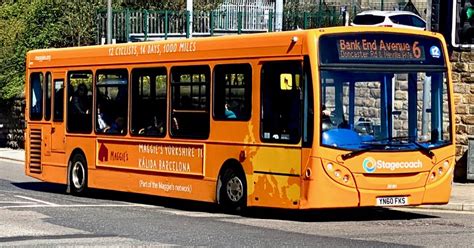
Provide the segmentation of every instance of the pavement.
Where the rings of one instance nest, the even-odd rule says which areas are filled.
[[[459,211],[463,211],[474,212],[474,183],[472,182],[470,183],[453,183],[453,186],[450,200],[448,204],[442,205],[427,205],[419,206],[416,208],[433,209],[437,209]],[[23,149],[18,149],[0,148],[0,159],[8,160],[13,161],[20,162],[24,162],[25,157],[25,153]]]

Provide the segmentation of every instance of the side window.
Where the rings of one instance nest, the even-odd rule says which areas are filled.
[[[311,66],[310,61],[308,56],[305,56],[304,66],[303,91],[303,111],[302,116],[303,120],[303,131],[302,133],[303,147],[312,147],[314,126],[314,106],[313,87]]]
[[[45,89],[45,112],[44,117],[45,115],[45,120],[48,121],[51,119],[51,95],[52,87],[51,89],[52,81],[52,77],[50,72],[47,72],[46,75],[46,81],[44,91]]]
[[[399,24],[403,24],[401,18],[401,16],[392,16],[388,18],[394,23]]]
[[[57,122],[61,122],[63,121],[64,97],[64,80],[62,79],[57,79],[59,80],[54,80],[54,100],[53,121]]]
[[[268,62],[263,64],[261,75],[261,136],[262,140],[269,142],[286,143],[291,143],[295,144],[300,141],[301,133],[301,106],[303,94],[301,87],[302,79],[301,75],[302,71],[301,65],[301,61],[286,61],[282,62]]]
[[[171,115],[170,117],[171,135],[175,137],[200,138],[207,138],[209,134],[209,128],[210,124],[209,115],[209,96],[210,70],[208,66],[181,66],[171,68]]]
[[[398,24],[410,26],[414,25],[412,23],[412,21],[411,16],[409,15],[401,15],[397,17],[398,19]]]
[[[43,87],[43,74],[38,72],[39,73],[32,73],[30,76],[30,119],[33,120],[41,120],[42,118],[42,114],[43,93],[42,91]]]
[[[166,68],[162,67],[163,68],[152,68],[134,69],[132,72],[132,108],[131,131],[133,135],[164,137],[166,133],[167,88],[167,73]]]
[[[126,134],[127,127],[128,101],[128,72],[124,69],[119,70],[99,70],[96,74],[96,125],[96,132],[100,133],[115,134]]]
[[[417,27],[426,28],[426,26],[425,22],[421,19],[415,16],[411,16],[412,21],[413,25]]]
[[[74,72],[68,72],[68,83],[67,87],[68,91],[67,104],[68,108],[67,115],[67,128],[68,132],[75,133],[90,133],[92,130],[91,107],[92,105],[92,93],[91,89],[93,80],[93,76],[92,72],[88,71],[78,71]]]
[[[251,113],[251,96],[252,74],[252,67],[248,64],[234,64],[232,65],[217,65],[214,70],[214,118],[218,120],[249,120]]]

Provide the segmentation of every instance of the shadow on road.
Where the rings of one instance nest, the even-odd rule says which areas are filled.
[[[433,218],[440,218],[432,215],[409,212],[409,208],[405,211],[399,211],[394,209],[373,207],[369,208],[326,209],[322,210],[291,210],[255,207],[249,208],[237,213],[229,213],[232,215],[258,219],[271,219],[304,222],[336,222],[359,221],[399,220],[407,220]],[[86,195],[82,196],[83,200],[89,198],[92,202],[94,199],[107,200],[115,202],[123,202],[156,206],[191,212],[224,213],[228,213],[220,208],[217,204],[178,199],[133,193],[94,189],[89,189]],[[64,185],[41,182],[26,182],[24,183],[11,183],[16,187],[26,190],[66,195],[66,186]]]
[[[60,194],[66,194],[66,187],[65,185],[49,183],[41,182],[21,182],[23,183],[12,182],[11,184],[14,186],[25,190],[42,192]]]

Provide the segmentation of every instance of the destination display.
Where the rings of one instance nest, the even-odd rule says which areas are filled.
[[[369,40],[361,38],[362,39],[339,39],[337,44],[339,60],[360,60],[365,59],[388,60],[425,60],[424,47],[417,41],[413,41],[412,43],[406,42],[388,42],[385,40]]]
[[[412,64],[435,65],[445,65],[444,56],[441,43],[438,39],[422,36],[386,33],[356,33],[352,34],[333,35],[321,36],[319,48],[321,64],[336,63],[395,64]]]

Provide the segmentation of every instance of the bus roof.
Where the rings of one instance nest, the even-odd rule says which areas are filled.
[[[107,45],[100,45],[81,47],[45,49],[28,51],[26,60],[28,69],[56,67],[89,66],[101,66],[125,64],[140,64],[179,61],[189,61],[231,59],[258,57],[287,56],[300,56],[305,53],[305,42],[310,34],[316,36],[332,33],[392,32],[406,34],[415,34],[412,30],[408,30],[380,27],[331,27],[331,28],[252,34],[212,37],[168,40]],[[439,35],[431,32],[423,32],[417,31],[417,34],[428,35],[439,39]]]
[[[239,35],[203,38],[180,39],[156,41],[118,44],[68,48],[48,49],[36,50],[28,52],[27,57],[27,62],[28,68],[57,67],[64,67],[89,65],[95,65],[99,66],[123,64],[168,62],[175,61],[190,61],[208,59],[248,58],[258,56],[301,55],[302,51],[302,40],[309,31],[294,31],[292,32],[282,32],[266,34]],[[292,37],[298,37],[296,44],[292,44]]]

